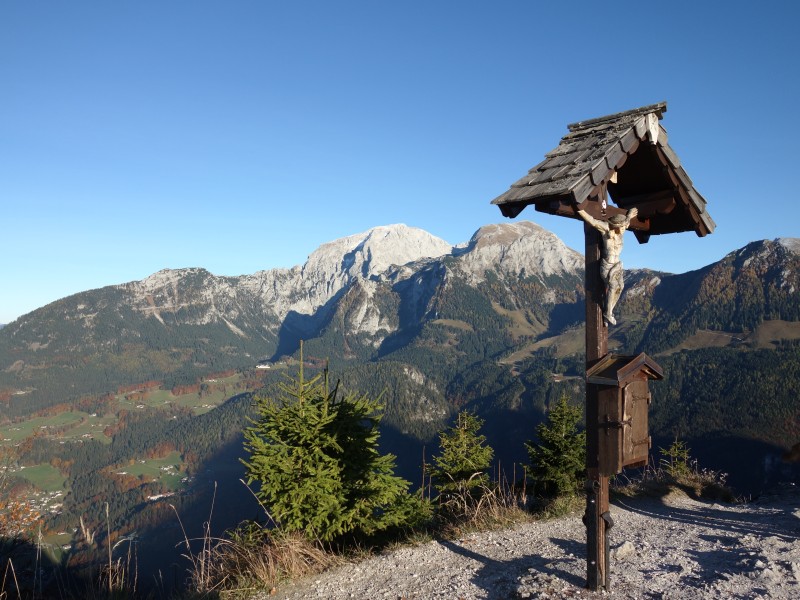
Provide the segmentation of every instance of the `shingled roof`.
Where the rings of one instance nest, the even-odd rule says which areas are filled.
[[[568,125],[569,132],[555,149],[545,155],[545,159],[512,185],[508,191],[493,200],[504,216],[515,217],[527,206],[533,204],[537,211],[577,218],[576,209],[578,205],[599,218],[606,218],[636,206],[640,216],[630,224],[640,242],[646,242],[650,235],[694,230],[699,237],[714,231],[715,224],[706,210],[706,201],[697,191],[674,151],[669,146],[666,130],[659,123],[666,109],[665,102]],[[605,198],[606,190],[616,205],[597,209]]]

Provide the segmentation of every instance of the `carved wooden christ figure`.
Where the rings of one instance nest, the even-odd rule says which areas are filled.
[[[600,266],[602,279],[606,286],[605,303],[603,317],[608,324],[615,325],[616,321],[613,315],[613,310],[623,290],[623,268],[620,257],[623,246],[623,233],[629,226],[632,219],[637,218],[638,208],[632,208],[624,215],[618,214],[611,217],[606,222],[596,219],[582,209],[577,211],[583,220],[601,233],[603,248]]]

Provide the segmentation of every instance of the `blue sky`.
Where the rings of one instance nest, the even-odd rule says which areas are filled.
[[[699,268],[754,240],[800,236],[795,102],[800,95],[800,4],[793,2],[630,2],[378,1],[298,2],[177,0],[34,2],[10,0],[0,4],[0,296],[0,324],[75,292],[143,278],[163,268],[204,267],[221,276],[301,264],[319,244],[382,224],[403,223],[424,229],[454,244],[464,242],[482,225],[506,220],[490,202],[559,143],[568,123],[662,101],[669,103],[662,125],[719,227],[703,239],[691,233],[655,237],[640,247],[631,235],[623,257],[627,266],[678,272]],[[527,210],[516,219],[534,220],[580,251],[583,247],[581,223]]]

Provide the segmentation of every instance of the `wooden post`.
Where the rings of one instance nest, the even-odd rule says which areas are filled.
[[[610,525],[608,477],[600,475],[599,462],[599,434],[598,385],[586,383],[587,470],[587,501],[584,522],[587,528],[587,587],[594,592],[601,588],[609,590],[608,546],[606,536],[606,525]],[[602,245],[601,233],[584,223],[585,243],[585,272],[586,320],[585,341],[587,370],[607,354],[608,331],[602,316],[604,285],[600,275],[600,264]]]

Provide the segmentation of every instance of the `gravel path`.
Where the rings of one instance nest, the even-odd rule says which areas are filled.
[[[800,495],[794,491],[759,503],[735,505],[710,504],[675,495],[662,500],[642,499],[616,501],[611,508],[615,526],[611,531],[611,594],[593,593],[585,589],[585,529],[578,516],[520,525],[506,530],[470,535],[454,541],[434,541],[373,557],[279,589],[270,596],[262,595],[252,599],[351,599],[376,600],[562,598],[599,598],[607,596],[620,599],[767,598],[786,600],[800,598]]]

